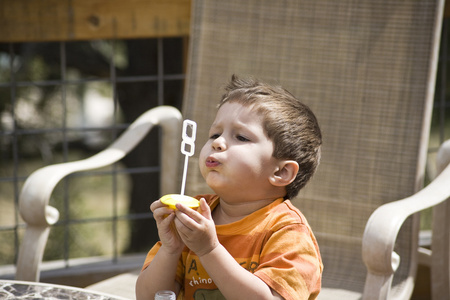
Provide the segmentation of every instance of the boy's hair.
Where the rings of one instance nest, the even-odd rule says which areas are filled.
[[[315,172],[320,161],[322,140],[321,133],[317,120],[315,116],[309,107],[302,103],[289,92],[280,86],[274,86],[249,78],[239,78],[234,74],[231,80],[225,88],[226,93],[223,95],[219,105],[219,109],[224,103],[231,102],[236,102],[246,106],[250,106],[263,116],[263,124],[265,132],[274,144],[274,149],[273,156],[278,159],[293,160],[299,164],[299,170],[294,181],[286,187],[286,198],[292,199],[297,195],[301,188],[303,188]]]

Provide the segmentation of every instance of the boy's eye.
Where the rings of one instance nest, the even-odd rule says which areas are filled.
[[[210,139],[216,139],[221,136],[220,135],[220,134],[212,134],[210,137]]]
[[[237,135],[237,137],[236,137],[238,140],[243,142],[250,141],[249,139],[241,135]]]

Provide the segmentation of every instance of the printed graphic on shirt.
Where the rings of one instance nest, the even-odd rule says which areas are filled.
[[[197,300],[211,299],[212,300],[221,300],[225,299],[212,280],[202,266],[197,257],[193,256],[188,259],[187,264],[187,271],[185,279],[187,284],[195,290],[194,295],[194,299]],[[258,262],[245,260],[237,263],[250,272],[254,273],[257,268],[259,264]]]
[[[187,265],[186,265],[188,270],[185,279],[187,284],[192,287],[211,288],[216,288],[216,287],[213,281],[209,276],[200,263],[196,257],[195,258],[191,258],[187,261]]]
[[[226,299],[221,293],[218,289],[213,290],[199,289],[194,294],[194,300],[226,300]]]

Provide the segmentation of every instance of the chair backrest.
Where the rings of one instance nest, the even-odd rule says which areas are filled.
[[[372,212],[381,204],[406,197],[416,191],[422,184],[433,98],[438,44],[442,1],[396,1],[388,0],[342,1],[326,0],[312,1],[226,0],[195,0],[192,13],[193,25],[183,115],[198,122],[198,148],[204,143],[225,83],[231,78],[231,74],[248,75],[270,82],[278,82],[311,107],[317,116],[323,133],[323,148],[321,165],[316,175],[294,202],[307,217],[318,239],[324,262],[324,287],[335,287],[362,292],[367,271],[361,259],[361,240],[367,220]],[[394,285],[400,284],[410,271],[408,263],[415,241],[411,237],[411,231],[417,232],[417,222],[411,221],[405,225],[396,250],[403,259],[394,281]],[[202,178],[196,163],[190,163],[188,193],[193,194],[205,193],[209,190]]]

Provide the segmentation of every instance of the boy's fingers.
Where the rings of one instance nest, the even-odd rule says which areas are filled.
[[[171,209],[167,207],[160,207],[162,208],[158,208],[153,211],[153,216],[156,221],[159,222],[166,218],[167,216],[172,215],[174,214],[174,210]]]
[[[173,212],[167,215],[164,215],[163,218],[162,222],[167,223],[171,223],[175,217],[175,215]]]
[[[160,200],[155,200],[157,201],[152,202],[150,206],[150,210],[153,212],[158,208],[166,206],[166,205],[161,202]]]
[[[212,219],[211,211],[209,206],[204,198],[201,198],[200,200],[200,204],[198,212],[204,217],[210,220]]]
[[[193,216],[197,214],[203,215],[205,217],[209,217],[207,216],[211,214],[210,208],[205,199],[201,197],[200,201],[200,205],[198,209],[194,209],[190,208],[183,204],[179,203],[176,204],[176,208],[184,213],[188,214],[189,216]]]
[[[198,213],[190,208],[182,204],[178,203],[176,205],[177,210],[174,212],[178,213],[179,212],[184,214],[195,220],[197,220],[197,215]]]
[[[201,213],[197,211],[182,204],[178,203],[176,205],[177,210],[185,214],[197,222],[200,222],[203,217]]]

